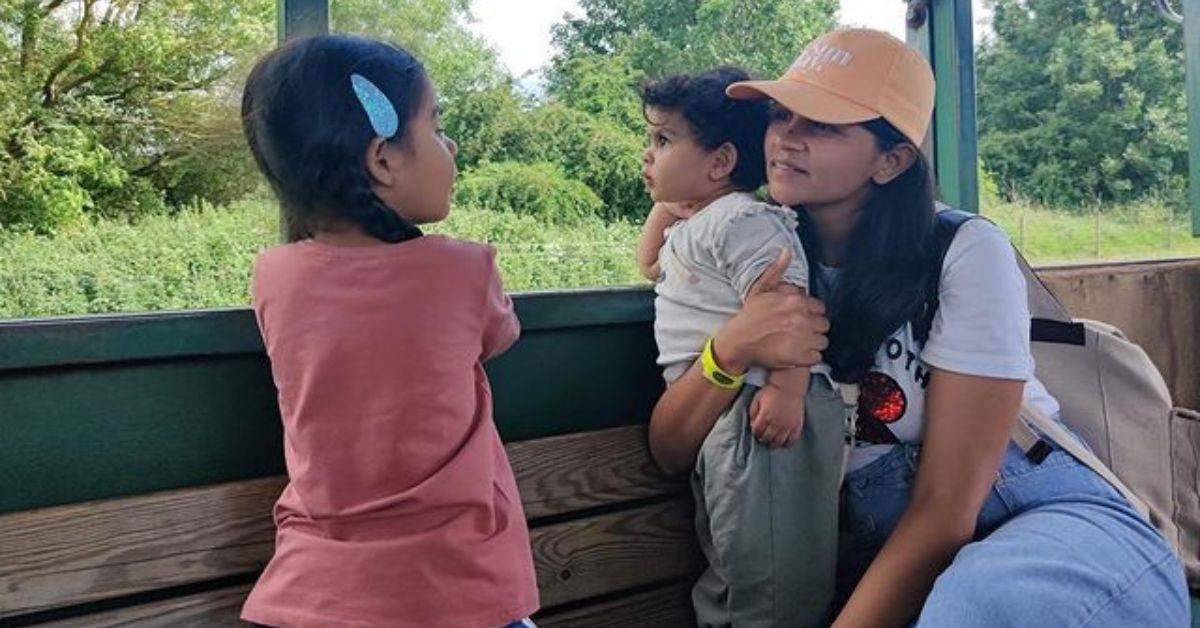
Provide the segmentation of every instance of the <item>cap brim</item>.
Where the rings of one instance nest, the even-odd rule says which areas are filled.
[[[812,84],[788,79],[782,79],[773,81],[747,81],[734,83],[728,86],[726,93],[731,99],[744,100],[772,99],[793,112],[813,121],[829,124],[853,124],[882,117],[880,113],[871,109],[836,95]]]

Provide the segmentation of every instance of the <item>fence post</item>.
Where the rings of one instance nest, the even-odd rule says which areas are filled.
[[[1019,248],[1023,253],[1027,250],[1025,248],[1026,228],[1026,219],[1027,209],[1022,206],[1019,213]]]
[[[1169,202],[1163,202],[1164,206],[1166,222],[1167,238],[1167,249],[1170,250],[1173,248],[1173,211]]]

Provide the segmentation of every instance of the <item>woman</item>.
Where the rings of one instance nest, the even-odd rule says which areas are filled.
[[[845,479],[839,576],[842,602],[834,626],[977,626],[1188,626],[1189,611],[1182,567],[1158,532],[1104,481],[1058,448],[1038,463],[1009,441],[1023,399],[1056,416],[1059,406],[1032,374],[1025,286],[1006,235],[987,221],[971,220],[960,229],[934,278],[932,235],[935,211],[929,167],[918,148],[927,131],[934,99],[933,75],[921,56],[884,32],[857,29],[835,31],[815,40],[780,80],[737,84],[729,88],[731,98],[772,98],[776,112],[765,141],[771,198],[798,211],[800,233],[814,270],[813,292],[827,303],[831,329],[825,358],[836,380],[860,385],[858,428]],[[689,470],[720,411],[736,394],[710,385],[698,363],[665,392],[651,417],[650,448],[665,470]],[[753,332],[791,326],[807,331],[822,323],[798,324],[802,307],[787,308],[776,298],[773,311],[753,300],[713,338],[715,367],[736,376],[753,363],[775,368],[801,359]],[[914,330],[932,286],[937,286],[940,307],[925,340]]]

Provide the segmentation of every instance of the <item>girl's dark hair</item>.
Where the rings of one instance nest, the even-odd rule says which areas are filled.
[[[822,289],[817,263],[821,249],[819,237],[808,212],[798,208],[799,233],[812,269],[814,294],[825,300],[831,324],[828,347],[824,355],[837,381],[858,382],[871,370],[879,348],[897,329],[921,316],[927,299],[930,273],[939,271],[933,267],[934,188],[928,161],[918,152],[917,158],[907,170],[886,184],[875,186],[853,230],[843,257],[845,261],[834,291]],[[908,140],[891,124],[880,118],[860,124],[872,133],[880,150],[887,151]]]
[[[248,77],[242,100],[243,129],[254,159],[281,204],[286,239],[290,242],[309,238],[335,220],[356,224],[372,236],[388,242],[398,242],[420,236],[420,229],[385,205],[373,191],[364,158],[367,147],[376,134],[352,87],[351,74],[360,74],[376,85],[391,101],[399,118],[398,132],[388,142],[402,142],[408,125],[427,96],[425,67],[414,57],[399,47],[359,37],[328,35],[297,40],[281,46],[259,60]]]
[[[728,97],[725,91],[730,84],[752,78],[745,70],[733,67],[722,67],[712,71],[696,74],[680,74],[644,84],[640,90],[644,116],[648,107],[680,113],[688,123],[697,141],[705,150],[713,151],[728,141],[737,150],[737,161],[731,175],[732,184],[741,191],[755,191],[765,183],[764,137],[770,121],[769,106],[766,101],[735,100]]]

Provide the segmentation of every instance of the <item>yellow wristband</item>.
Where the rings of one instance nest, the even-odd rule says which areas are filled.
[[[717,387],[728,390],[736,390],[743,386],[744,375],[732,375],[722,370],[717,364],[712,352],[713,338],[710,336],[706,341],[701,357],[702,372],[705,378]]]

